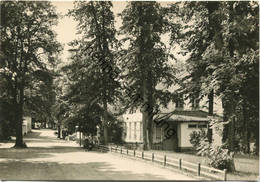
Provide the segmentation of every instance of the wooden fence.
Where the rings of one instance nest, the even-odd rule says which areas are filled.
[[[186,161],[182,159],[171,158],[166,156],[167,155],[162,155],[151,153],[145,153],[145,151],[141,151],[135,150],[124,149],[121,147],[110,147],[102,145],[99,145],[98,148],[103,152],[108,152],[108,151],[122,154],[123,155],[131,156],[137,158],[150,161],[159,163],[163,165],[164,166],[168,166],[178,168],[181,170],[186,170],[197,174],[197,176],[203,176],[226,181],[227,179],[227,169],[221,170],[210,167],[202,165],[199,163],[194,163]]]

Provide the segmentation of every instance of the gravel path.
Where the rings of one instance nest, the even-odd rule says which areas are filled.
[[[41,129],[43,130],[35,130],[24,138],[29,148],[25,149],[12,149],[13,143],[7,143],[5,144],[1,143],[0,148],[0,179],[5,180],[81,180],[85,179],[102,180],[172,180],[194,180],[193,178],[147,163],[122,157],[108,153],[103,153],[95,151],[86,152],[74,142],[70,141],[58,140],[54,134],[54,130]]]

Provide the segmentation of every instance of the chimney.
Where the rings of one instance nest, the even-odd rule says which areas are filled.
[[[178,94],[178,96],[175,102],[175,110],[183,110],[184,108],[184,104],[183,95],[182,94]]]
[[[199,104],[200,100],[197,98],[193,98],[192,101],[192,110],[199,110],[200,109]]]

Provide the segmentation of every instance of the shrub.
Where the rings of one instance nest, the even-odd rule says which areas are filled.
[[[205,130],[201,129],[199,130],[201,131],[193,131],[190,135],[190,142],[195,149],[196,149],[196,151],[199,146],[201,141],[202,143],[205,139],[206,141],[207,136]]]
[[[226,145],[225,144],[219,145],[221,146],[216,146],[206,141],[205,142],[201,142],[198,148],[197,147],[198,153],[199,155],[204,156],[207,158],[207,163],[212,167],[223,170],[223,169],[227,169],[229,171],[235,171],[233,158],[234,154],[233,152],[229,152]]]

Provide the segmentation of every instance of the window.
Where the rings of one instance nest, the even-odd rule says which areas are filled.
[[[136,122],[134,122],[134,138],[136,141]]]
[[[140,141],[144,140],[143,139],[143,126],[141,121],[140,123]]]
[[[129,139],[131,139],[131,132],[132,134],[131,129],[131,123],[129,123]]]
[[[188,124],[188,128],[197,128],[197,124]]]
[[[136,141],[139,141],[140,139],[140,122],[136,122]]]
[[[199,123],[198,128],[207,128],[207,124],[200,124]]]
[[[125,135],[123,136],[127,136],[127,123],[124,123],[124,125],[125,133],[124,131]]]

